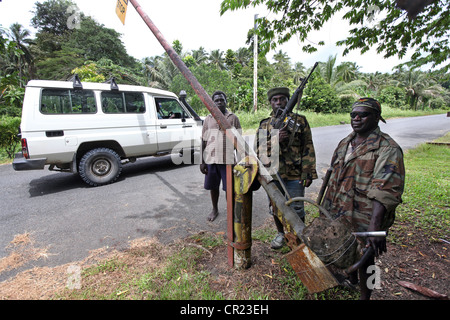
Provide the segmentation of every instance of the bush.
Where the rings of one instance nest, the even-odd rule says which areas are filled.
[[[18,142],[20,142],[20,138],[18,136],[18,131],[20,124],[21,119],[17,117],[0,117],[0,148],[6,151],[11,160],[14,156],[15,152],[17,148]]]
[[[341,103],[335,92],[331,87],[323,78],[319,76],[315,76],[312,80],[310,79],[304,91],[300,109],[303,110],[309,110],[315,112],[332,113],[337,112],[341,112],[342,108]]]
[[[406,105],[406,94],[404,89],[402,88],[390,86],[381,90],[380,94],[378,95],[377,100],[382,104],[388,104],[389,106],[399,108],[405,105]]]

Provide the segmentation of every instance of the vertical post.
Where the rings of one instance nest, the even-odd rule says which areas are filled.
[[[251,236],[252,214],[253,182],[255,181],[258,171],[258,167],[255,161],[248,156],[247,156],[235,165],[233,170],[234,188],[234,195],[235,199],[234,208],[234,240],[233,244],[234,250],[234,266],[238,269],[245,269],[251,267],[251,249],[252,241]]]
[[[258,41],[257,28],[257,24],[256,19],[258,18],[258,14],[257,13],[254,17],[254,42],[253,46],[254,46],[253,50],[254,56],[254,71],[253,88],[254,104],[253,109],[255,113],[257,110],[257,72],[258,52]]]
[[[248,269],[251,265],[251,235],[252,213],[252,198],[253,192],[249,191],[246,193],[235,193],[234,220],[234,260],[234,266],[238,269]]]
[[[227,259],[229,267],[233,267],[234,263],[234,250],[233,246],[234,238],[234,230],[233,232],[234,224],[234,197],[233,178],[232,165],[228,164],[226,167],[226,174],[227,188],[226,192],[227,206],[227,237],[228,241],[227,254]]]

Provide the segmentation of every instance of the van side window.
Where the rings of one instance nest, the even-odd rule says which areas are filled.
[[[191,118],[191,115],[185,111],[185,109],[181,106],[177,100],[168,98],[155,98],[155,100],[157,111],[158,119],[172,119]]]
[[[95,98],[93,91],[87,90],[59,89],[43,89],[41,97],[40,108],[41,113],[46,114],[93,114],[97,112],[97,108]]]
[[[101,93],[102,109],[104,113],[110,114],[121,113],[119,114],[128,113],[145,113],[145,108],[144,97],[142,93],[136,92],[112,92],[114,91],[106,92],[106,91]]]

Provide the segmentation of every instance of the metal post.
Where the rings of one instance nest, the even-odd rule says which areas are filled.
[[[233,245],[234,249],[234,266],[238,269],[248,269],[251,265],[251,234],[252,212],[252,198],[253,192],[250,191],[244,194],[235,193],[234,222],[234,236],[235,240]]]
[[[227,201],[227,237],[228,241],[227,256],[228,265],[233,268],[234,262],[234,250],[233,246],[234,238],[234,233],[233,229],[234,223],[234,197],[233,178],[232,165],[227,165],[226,175],[227,187],[226,195]]]

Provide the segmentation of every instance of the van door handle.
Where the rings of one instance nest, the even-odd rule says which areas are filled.
[[[160,128],[162,129],[166,129],[167,127],[167,125],[162,125],[161,123]]]
[[[183,125],[182,128],[192,127],[192,125]]]

